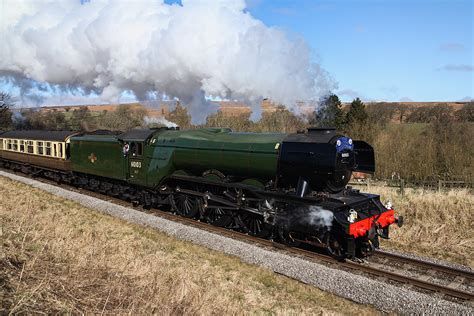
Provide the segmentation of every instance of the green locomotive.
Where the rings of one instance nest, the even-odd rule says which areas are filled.
[[[182,131],[174,129],[161,129],[133,130],[119,135],[96,133],[71,137],[71,157],[73,164],[73,171],[130,182],[144,187],[155,188],[168,177],[183,172],[198,176],[211,171],[232,177],[233,181],[247,183],[262,188],[269,182],[275,182],[274,187],[295,188],[301,179],[308,182],[307,187],[315,191],[328,191],[334,193],[341,191],[349,181],[352,171],[374,172],[374,161],[372,148],[364,142],[357,141],[352,144],[352,140],[336,135],[334,129],[311,129],[307,132],[291,135],[279,133],[236,133],[227,128],[209,128],[203,129]],[[338,151],[337,142],[349,142],[339,145],[343,150]]]
[[[378,237],[387,238],[390,224],[402,221],[395,217],[394,210],[384,206],[376,195],[362,193],[346,187],[353,171],[373,172],[375,168],[373,148],[366,143],[338,135],[334,129],[310,129],[293,134],[271,133],[237,133],[225,128],[213,128],[190,130],[162,128],[158,129],[137,129],[122,133],[103,131],[70,134],[62,145],[66,150],[61,160],[68,162],[69,170],[60,169],[52,178],[95,191],[122,198],[145,207],[168,208],[179,215],[202,220],[214,225],[235,229],[264,238],[276,238],[292,246],[301,242],[325,246],[334,257],[339,258],[368,256],[378,245]],[[50,176],[52,171],[37,166],[27,170]],[[0,162],[7,166],[16,166],[15,162],[2,158],[0,149]]]

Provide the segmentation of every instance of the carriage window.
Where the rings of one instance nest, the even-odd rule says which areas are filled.
[[[8,150],[12,150],[12,141],[10,138],[7,142],[7,148]]]
[[[19,144],[19,151],[21,152],[25,152],[25,141],[21,140],[19,142],[20,146]]]
[[[63,144],[61,143],[59,144],[58,145],[58,157],[61,158],[63,157]]]
[[[33,152],[34,154],[34,147],[33,143],[34,145],[33,141],[28,141],[27,144],[27,152],[32,154]]]
[[[12,150],[17,151],[18,151],[18,141],[16,140],[12,140]]]
[[[44,153],[44,147],[43,142],[37,142],[37,152],[39,155],[43,155]]]
[[[50,156],[52,155],[51,144],[51,142],[46,142],[45,151],[45,155]]]

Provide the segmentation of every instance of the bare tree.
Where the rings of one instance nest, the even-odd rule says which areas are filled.
[[[9,94],[5,92],[1,91],[0,92],[0,129],[7,129],[11,127],[12,125],[12,113],[10,109],[15,105],[15,101],[13,97]]]
[[[165,116],[166,119],[174,123],[175,123],[182,128],[189,128],[191,125],[191,117],[188,112],[186,107],[183,107],[179,102],[176,104],[176,108]]]
[[[9,109],[15,105],[15,101],[13,97],[9,94],[5,92],[1,91],[0,92],[0,113],[2,113],[9,110]]]
[[[100,119],[99,124],[100,128],[102,128],[119,131],[118,130],[124,131],[138,127],[139,127],[143,124],[143,120],[147,113],[146,109],[142,107],[134,108],[129,105],[119,105],[115,111],[108,112]]]

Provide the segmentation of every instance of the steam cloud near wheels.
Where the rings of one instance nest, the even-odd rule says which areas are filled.
[[[183,0],[182,5],[176,4],[171,5],[155,0],[125,1],[105,0],[41,0],[3,0],[2,5],[0,78],[20,88],[21,93],[32,98],[46,91],[64,92],[79,95],[97,94],[105,102],[117,102],[124,91],[131,93],[139,100],[176,98],[186,105],[195,122],[201,122],[215,107],[210,104],[209,99],[241,100],[254,106],[254,114],[259,116],[259,103],[265,97],[295,110],[297,101],[317,100],[335,87],[334,82],[322,67],[313,61],[309,47],[303,40],[290,37],[278,28],[267,26],[249,13],[244,0]]]

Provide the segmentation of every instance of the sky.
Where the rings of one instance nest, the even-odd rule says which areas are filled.
[[[474,61],[473,52],[474,32],[473,28],[474,10],[474,1],[446,0],[379,0],[340,0],[326,1],[298,0],[294,1],[274,0],[248,0],[250,13],[268,25],[281,28],[290,33],[304,38],[311,46],[315,59],[321,62],[338,84],[337,94],[346,101],[356,97],[364,99],[396,101],[404,100],[423,101],[454,101],[474,97]]]
[[[336,84],[334,91],[343,101],[350,101],[357,97],[367,101],[463,101],[474,99],[474,59],[473,55],[474,35],[474,0],[292,0],[245,0],[247,5],[245,11],[268,27],[283,31],[290,39],[301,40],[309,45],[311,59],[323,67]],[[83,97],[48,92],[51,104],[66,103],[83,103]],[[13,95],[19,91],[10,84],[0,83],[0,89],[10,91]],[[124,94],[120,101],[132,101],[133,97],[129,94]],[[181,5],[181,0],[164,0],[168,3]],[[95,94],[90,103],[98,102]],[[85,3],[95,0],[81,0]]]

